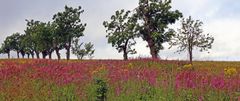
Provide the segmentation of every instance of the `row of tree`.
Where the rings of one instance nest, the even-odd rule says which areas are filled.
[[[159,52],[164,49],[163,43],[169,43],[171,47],[177,45],[179,49],[179,52],[187,50],[191,64],[192,62],[192,56],[193,48],[196,47],[200,48],[200,51],[202,51],[210,49],[214,40],[212,36],[201,34],[204,32],[201,28],[202,22],[198,20],[194,20],[190,17],[186,19],[182,18],[182,28],[178,29],[178,32],[168,27],[168,25],[173,24],[178,20],[183,17],[182,13],[177,10],[171,10],[171,0],[139,0],[139,3],[137,7],[131,11],[119,10],[113,15],[111,17],[111,21],[104,21],[103,24],[105,27],[108,34],[106,37],[108,38],[108,43],[111,43],[113,47],[115,47],[119,52],[123,52],[123,56],[126,61],[128,58],[128,54],[135,54],[137,50],[130,48],[136,44],[135,38],[141,38],[149,44],[146,46],[150,48],[150,53],[154,59],[159,58]]]
[[[18,53],[17,54],[18,59],[20,54],[21,54],[23,58],[24,58],[26,54],[29,59],[30,55],[33,59],[35,56],[40,59],[40,53],[42,54],[42,58],[46,58],[48,55],[50,60],[52,58],[52,54],[55,50],[58,59],[61,59],[60,50],[65,49],[66,51],[66,59],[70,60],[70,51],[72,47],[72,53],[78,56],[78,58],[82,58],[88,54],[91,58],[94,52],[93,45],[94,44],[90,43],[90,42],[84,45],[85,48],[81,49],[81,47],[83,43],[79,44],[79,38],[85,35],[82,33],[84,32],[86,25],[86,24],[81,22],[80,16],[84,11],[80,8],[82,7],[74,8],[66,6],[65,7],[65,11],[61,12],[59,12],[53,16],[53,21],[51,22],[47,22],[47,23],[39,21],[31,20],[26,20],[27,22],[27,27],[24,34],[16,33],[13,34],[5,39],[1,47],[0,52],[1,53],[6,53],[8,54],[8,58],[10,58],[10,51],[15,51]]]
[[[146,41],[153,59],[159,58],[159,52],[164,49],[163,43],[169,43],[171,47],[177,45],[179,49],[179,52],[183,51],[187,51],[189,55],[190,63],[192,60],[192,54],[194,47],[200,48],[200,51],[205,51],[211,48],[214,38],[210,36],[202,34],[204,32],[201,28],[202,22],[198,20],[194,20],[190,17],[186,19],[183,18],[183,15],[180,11],[171,9],[171,0],[139,0],[138,6],[134,9],[130,11],[120,10],[116,11],[114,15],[111,16],[111,21],[104,21],[103,24],[106,29],[107,34],[108,42],[120,52],[123,52],[124,61],[128,59],[128,54],[135,54],[136,50],[132,48],[136,43],[135,39],[139,37]],[[8,53],[8,57],[10,57],[10,50],[16,51],[19,57],[20,52],[24,58],[25,53],[26,55],[34,57],[35,53],[38,59],[41,52],[44,59],[48,54],[50,59],[52,54],[54,50],[57,55],[58,59],[61,59],[59,51],[63,49],[67,50],[66,54],[66,58],[70,60],[70,51],[72,48],[72,53],[76,55],[81,59],[87,55],[91,58],[94,52],[92,43],[85,44],[85,49],[81,49],[82,43],[79,44],[79,38],[82,37],[86,26],[86,24],[81,22],[80,15],[84,12],[81,7],[75,8],[65,6],[65,11],[57,13],[53,17],[53,22],[48,22],[46,23],[38,21],[31,20],[27,20],[27,27],[23,35],[16,33],[6,38],[3,44],[1,49],[1,53]],[[173,24],[182,17],[182,23],[182,27],[176,31],[168,27]]]

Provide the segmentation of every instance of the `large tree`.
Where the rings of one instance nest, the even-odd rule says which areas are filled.
[[[171,37],[174,35],[172,30],[168,28],[168,25],[171,24],[175,23],[175,21],[182,17],[182,13],[177,10],[171,10],[171,0],[139,0],[139,6],[135,9],[141,24],[140,29],[139,27],[141,37],[148,43],[148,47],[150,48],[150,52],[152,56],[152,58],[158,58],[158,54],[160,50],[164,49],[163,45],[162,44],[166,42],[170,41]]]
[[[80,15],[85,11],[79,6],[78,8],[74,8],[66,6],[65,7],[65,11],[61,12],[59,12],[53,16],[54,23],[57,25],[56,32],[57,36],[60,36],[58,40],[56,41],[59,41],[64,44],[64,48],[65,48],[67,52],[66,53],[66,57],[69,61],[70,57],[70,51],[72,42],[74,38],[78,38],[82,36],[85,29],[86,24],[81,22]]]
[[[176,35],[173,39],[172,42],[170,42],[172,46],[173,46],[177,45],[179,50],[178,51],[178,52],[187,51],[189,55],[189,60],[192,65],[193,49],[195,48],[199,48],[201,52],[202,51],[206,51],[212,47],[212,43],[214,42],[214,38],[208,34],[203,34],[203,29],[201,29],[203,23],[201,21],[197,20],[193,20],[190,15],[190,17],[186,19],[182,19],[182,24],[181,29],[178,29],[178,33]]]
[[[111,43],[114,48],[115,46],[118,51],[119,52],[123,52],[124,61],[128,59],[128,54],[134,54],[136,53],[135,49],[130,48],[137,43],[135,41],[134,39],[137,35],[135,31],[137,30],[135,30],[137,27],[137,19],[136,17],[132,15],[131,17],[130,12],[131,11],[126,11],[126,12],[123,10],[119,10],[121,11],[117,11],[114,13],[116,14],[111,16],[111,20],[110,22],[104,21],[103,25],[107,30],[105,31],[109,34],[106,36],[108,39],[108,43]]]

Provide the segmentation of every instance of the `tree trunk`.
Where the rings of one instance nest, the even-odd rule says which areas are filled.
[[[42,58],[45,59],[46,57],[46,56],[43,52],[42,54]]]
[[[28,60],[30,58],[30,54],[28,52],[27,54]]]
[[[129,39],[128,41],[127,39],[123,48],[123,54],[124,60],[128,60],[128,56],[127,47]]]
[[[188,40],[188,48],[189,60],[190,64],[192,64],[192,52],[193,48],[191,42],[191,40]]]
[[[22,49],[20,52],[22,56],[23,59],[25,55],[25,53]]]
[[[42,54],[43,59],[46,59],[47,53],[46,51],[43,51]]]
[[[126,51],[126,48],[124,51],[123,58],[124,56],[124,60],[128,60],[128,55]]]
[[[38,60],[40,58],[39,53],[40,52],[35,52],[37,57]]]
[[[31,53],[31,56],[33,60],[34,58],[34,53]]]
[[[191,65],[192,63],[192,57],[193,59],[192,53],[192,49],[190,47],[188,51],[189,53],[189,61]]]
[[[71,40],[67,43],[69,44],[65,47],[67,52],[66,53],[66,57],[68,61],[70,58],[70,52],[71,44]]]
[[[22,56],[23,59],[25,56],[25,54],[21,54]]]
[[[150,51],[150,55],[151,54],[153,59],[158,59],[158,53],[155,46],[154,47],[154,43],[152,39],[150,38],[147,40]]]
[[[19,56],[20,52],[18,50],[17,52],[17,57],[19,60]]]
[[[53,51],[49,52],[48,56],[49,54],[49,59],[52,59],[52,52]]]
[[[8,59],[10,59],[10,52],[6,53],[8,54]]]
[[[59,61],[61,58],[59,51],[59,49],[57,48],[55,48],[56,54]]]
[[[65,49],[67,50],[66,55],[67,60],[71,59],[70,58],[70,48]]]

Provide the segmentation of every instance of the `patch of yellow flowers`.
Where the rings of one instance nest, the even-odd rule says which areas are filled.
[[[183,66],[183,69],[188,70],[193,70],[193,68],[192,64],[187,64]]]
[[[135,67],[134,66],[133,63],[130,63],[126,66],[131,69]]]
[[[237,69],[232,67],[228,67],[224,69],[224,74],[227,76],[232,76],[236,74],[237,74]]]

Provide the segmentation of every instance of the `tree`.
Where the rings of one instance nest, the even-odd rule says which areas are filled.
[[[135,31],[135,30],[137,27],[137,18],[134,16],[129,16],[130,12],[131,11],[125,11],[127,12],[123,11],[125,10],[115,11],[115,15],[112,15],[111,20],[111,22],[104,21],[103,25],[107,30],[105,31],[109,34],[106,36],[108,39],[108,43],[111,43],[113,48],[115,46],[118,51],[119,52],[123,52],[123,54],[124,60],[128,60],[128,54],[134,54],[136,53],[135,49],[130,48],[137,43],[135,41],[134,39],[137,35]]]
[[[81,49],[81,47],[83,44],[84,43],[79,44],[79,39],[75,39],[73,42],[72,51],[72,53],[76,55],[78,59],[83,59],[84,56],[89,56],[87,57],[92,58],[93,53],[94,55],[95,50],[93,49],[94,47],[94,45],[90,42],[84,45],[84,49]]]
[[[164,49],[163,45],[162,44],[169,41],[174,34],[173,35],[173,30],[169,29],[167,25],[172,24],[181,17],[182,17],[182,13],[177,10],[173,11],[170,9],[172,8],[170,4],[171,4],[171,0],[139,0],[139,5],[136,9],[136,14],[137,14],[141,24],[139,29],[141,37],[148,43],[148,47],[150,48],[150,52],[152,56],[152,58],[158,58],[158,54],[160,50]]]
[[[21,50],[20,47],[21,49],[20,44],[20,37],[21,37],[20,33],[16,32],[17,33],[14,33],[10,36],[9,37],[11,40],[11,44],[10,42],[11,47],[11,51],[12,50],[17,52],[17,58],[19,58],[20,50]]]
[[[64,48],[67,50],[66,55],[67,60],[71,59],[70,58],[70,50],[72,42],[74,38],[78,38],[82,36],[86,26],[86,24],[81,23],[80,15],[85,11],[83,10],[82,10],[80,6],[78,8],[74,8],[66,6],[65,7],[65,11],[61,12],[58,13],[53,16],[54,23],[57,25],[57,32],[58,36],[61,36],[59,40],[57,40],[64,44]]]
[[[41,41],[38,36],[39,30],[39,25],[40,27],[43,23],[39,21],[30,20],[26,20],[27,22],[27,27],[25,31],[26,35],[25,38],[26,52],[27,50],[26,54],[27,54],[29,58],[30,53],[31,55],[33,50],[34,51],[38,59],[40,58],[39,53],[40,55],[41,47],[39,43],[41,43]]]
[[[170,41],[171,46],[175,46],[178,45],[178,52],[181,52],[187,50],[187,51],[189,55],[189,60],[192,65],[192,56],[193,58],[192,52],[194,48],[194,47],[199,48],[201,52],[204,51],[206,51],[212,47],[212,43],[214,42],[214,38],[208,34],[206,35],[203,34],[203,30],[201,28],[203,23],[201,21],[197,20],[196,21],[191,18],[191,15],[190,17],[186,19],[182,19],[182,25],[181,29],[178,29],[178,33],[173,39],[171,43]]]
[[[85,54],[89,57],[87,58],[92,59],[93,57],[93,55],[95,51],[96,50],[92,48],[94,48],[94,45],[90,42],[88,43],[87,43],[84,45],[85,49]]]
[[[63,40],[65,39],[61,36],[60,32],[61,34],[61,30],[58,30],[58,27],[56,23],[54,22],[52,22],[51,27],[52,31],[51,29],[52,33],[52,37],[53,45],[52,43],[53,47],[53,50],[55,50],[58,60],[62,59],[61,58],[61,55],[59,51],[64,48],[64,44],[62,40]]]
[[[1,53],[5,54],[6,52],[8,55],[8,59],[10,59],[10,52],[12,48],[11,44],[12,46],[12,40],[10,36],[8,36],[4,41],[1,47]]]
[[[53,51],[54,47],[53,49],[53,35],[52,26],[50,22],[46,23],[42,23],[42,21],[37,27],[36,36],[38,39],[36,40],[37,44],[37,49],[39,49],[39,50],[42,54],[43,59],[45,59],[48,54],[50,59],[51,59],[51,55]]]
[[[34,57],[34,52],[36,52],[35,50],[36,48],[35,43],[34,43],[32,38],[31,40],[32,37],[28,34],[26,34],[22,36],[21,45],[22,49],[21,53],[24,58],[25,54],[26,54],[28,58],[29,58],[31,54],[33,59]],[[37,58],[39,58],[39,54],[40,53],[36,54],[37,56]]]

